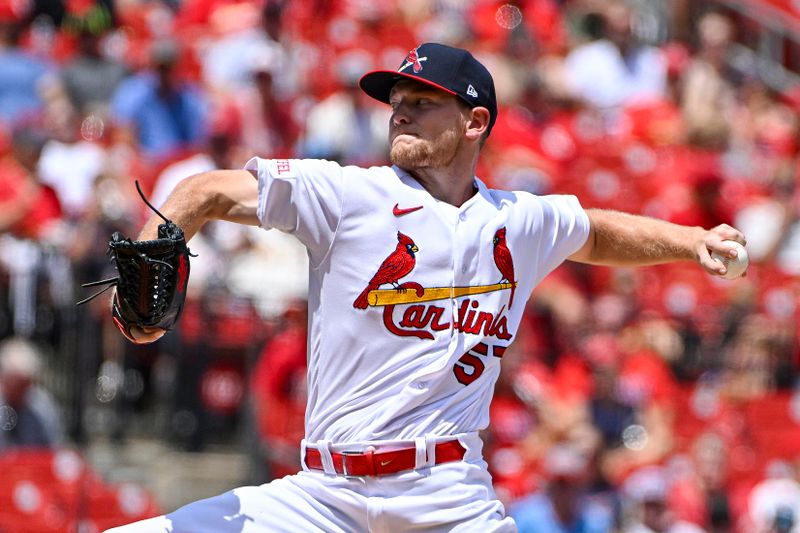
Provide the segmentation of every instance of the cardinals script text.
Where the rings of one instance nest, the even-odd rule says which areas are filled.
[[[451,328],[450,321],[443,317],[446,308],[433,305],[414,304],[407,306],[398,321],[395,315],[395,305],[384,306],[383,317],[384,324],[391,333],[400,336],[412,336],[432,340],[434,337],[431,331],[441,331]],[[492,313],[479,310],[479,303],[474,300],[467,299],[462,301],[452,327],[457,331],[473,334],[481,334],[486,337],[495,337],[502,340],[510,340],[513,336],[508,330],[507,319],[503,312],[503,307],[496,316]]]

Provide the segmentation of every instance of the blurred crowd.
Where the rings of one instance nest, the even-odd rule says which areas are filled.
[[[76,308],[74,303],[92,293],[79,284],[115,275],[104,252],[112,231],[134,236],[149,213],[135,191],[135,179],[157,206],[180,179],[205,170],[242,167],[250,158],[323,158],[360,166],[386,163],[388,110],[362,94],[356,81],[372,68],[393,68],[418,42],[438,41],[468,48],[494,73],[500,107],[499,119],[482,154],[478,175],[490,186],[532,192],[577,194],[585,207],[615,208],[691,225],[733,224],[747,235],[751,264],[747,277],[733,281],[712,278],[692,264],[616,270],[565,263],[535,291],[497,387],[485,452],[500,495],[523,532],[800,532],[800,390],[798,382],[800,275],[800,191],[797,187],[800,150],[800,86],[765,76],[761,64],[745,52],[760,28],[757,20],[721,1],[573,0],[0,0],[0,337],[8,342],[0,347],[0,454],[16,446],[84,445],[98,433],[120,441],[138,427],[195,452],[247,425],[260,480],[296,471],[305,397],[305,251],[286,235],[222,223],[210,224],[189,243],[195,259],[187,304],[179,329],[152,346],[131,347],[111,327],[105,297]],[[800,45],[788,39],[782,44],[800,59]]]

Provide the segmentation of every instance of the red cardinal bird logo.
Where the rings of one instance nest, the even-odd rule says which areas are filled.
[[[368,296],[369,292],[378,288],[383,284],[390,283],[399,289],[398,280],[407,275],[413,270],[416,262],[415,254],[419,249],[411,238],[399,232],[398,231],[397,236],[398,243],[395,249],[383,262],[364,290],[353,303],[353,307],[359,309],[366,309],[368,306]]]
[[[493,253],[495,263],[502,276],[501,282],[504,280],[512,285],[509,301],[509,310],[513,303],[514,294],[516,286],[513,261],[511,254],[506,243],[506,228],[503,227],[497,230],[493,239],[494,248]]]
[[[408,53],[406,61],[413,64],[413,72],[418,73],[422,70],[423,67],[419,58],[418,57],[417,49],[413,49]]]

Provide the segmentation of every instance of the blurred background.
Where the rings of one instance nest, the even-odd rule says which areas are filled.
[[[136,178],[157,206],[180,179],[208,169],[241,167],[253,154],[266,158],[311,157],[361,165],[385,163],[388,110],[359,93],[356,80],[369,69],[396,68],[409,49],[430,40],[466,47],[491,69],[497,86],[501,114],[482,156],[479,176],[491,186],[538,193],[577,193],[584,206],[615,208],[705,227],[729,222],[745,232],[752,261],[747,278],[729,281],[712,278],[690,263],[632,270],[564,264],[534,292],[497,387],[485,450],[499,495],[524,532],[800,532],[800,384],[798,380],[800,275],[800,191],[797,187],[800,143],[800,3],[790,0],[502,0],[0,0],[0,532],[90,532],[175,509],[186,502],[297,471],[305,399],[306,259],[303,248],[283,234],[221,223],[209,225],[189,243],[196,258],[180,328],[150,346],[131,346],[111,325],[105,296],[77,308],[74,303],[92,293],[79,284],[115,275],[105,251],[113,230],[135,236],[149,213],[134,190]]]

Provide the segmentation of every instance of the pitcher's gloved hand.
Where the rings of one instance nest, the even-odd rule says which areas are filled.
[[[173,328],[179,317],[185,300],[190,268],[190,252],[186,244],[183,231],[149,204],[142,193],[137,181],[136,186],[143,199],[164,221],[158,228],[158,238],[151,240],[134,241],[116,232],[112,235],[108,248],[108,252],[118,271],[118,277],[85,284],[86,287],[107,284],[106,289],[78,303],[79,305],[92,299],[111,286],[116,286],[116,291],[112,299],[112,319],[116,327],[132,342],[141,343],[153,342],[166,332]]]

